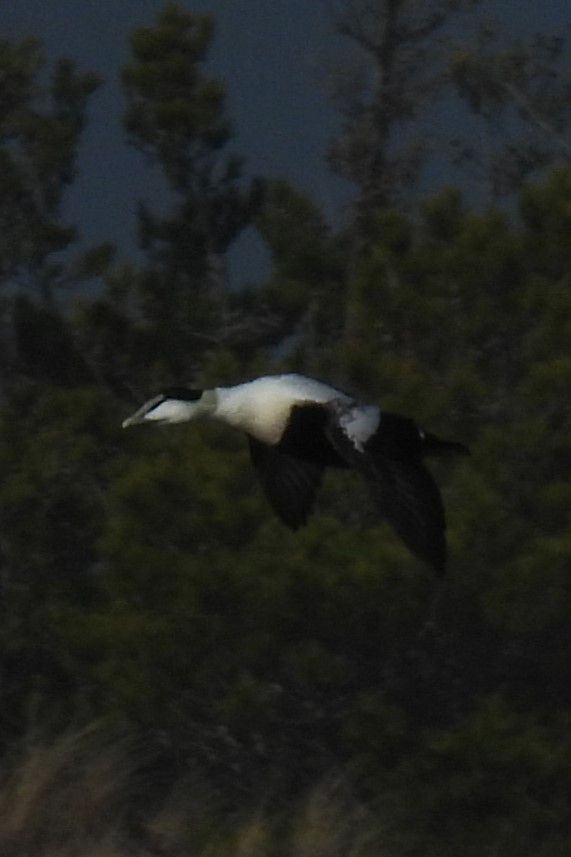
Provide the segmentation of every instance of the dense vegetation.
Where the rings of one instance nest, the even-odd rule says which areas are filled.
[[[232,146],[222,84],[207,75],[212,20],[168,5],[154,24],[133,33],[131,62],[123,69],[129,141],[149,155],[167,181],[173,206],[165,216],[140,208],[141,264],[117,266],[111,244],[77,253],[75,230],[61,223],[62,196],[71,181],[94,76],[62,60],[47,77],[37,39],[0,44],[0,396],[0,612],[1,743],[7,759],[19,740],[97,721],[110,741],[129,740],[127,756],[138,772],[136,789],[117,792],[134,831],[141,831],[141,806],[156,820],[165,794],[182,782],[209,796],[200,818],[268,816],[266,835],[294,837],[283,813],[322,782],[320,830],[336,812],[356,813],[350,838],[299,847],[297,853],[366,854],[359,831],[378,853],[396,855],[564,855],[571,849],[571,479],[571,355],[571,170],[567,168],[565,86],[555,67],[562,46],[538,37],[531,46],[478,47],[438,57],[439,78],[422,88],[423,58],[446,23],[441,11],[420,22],[404,2],[387,4],[379,43],[363,9],[340,17],[338,26],[383,68],[384,90],[349,90],[350,74],[342,74],[344,128],[329,154],[332,166],[356,183],[353,212],[343,229],[331,228],[311,200],[279,178],[246,180]],[[349,475],[326,482],[316,517],[304,531],[293,535],[274,520],[260,494],[241,437],[216,427],[121,433],[121,419],[164,382],[224,383],[289,368],[331,380],[471,446],[471,459],[437,468],[449,515],[450,573],[439,582],[403,548]],[[483,171],[484,205],[451,187],[427,197],[419,193],[418,176],[431,155],[413,136],[427,99],[450,98],[451,86],[486,129],[518,108],[520,150],[500,135],[496,149],[462,146],[463,158]],[[246,228],[256,228],[272,258],[268,282],[229,287],[227,255]],[[53,768],[63,803],[62,772],[87,769],[112,780],[122,766],[74,738]],[[14,849],[9,827],[21,772],[0,790],[0,836]],[[399,74],[399,63],[418,52],[409,77]],[[42,820],[37,839],[20,853],[41,854]],[[257,839],[235,853],[265,853]],[[507,150],[513,152],[512,175],[502,168]],[[381,115],[379,104],[409,104]],[[374,52],[392,38],[393,53]]]

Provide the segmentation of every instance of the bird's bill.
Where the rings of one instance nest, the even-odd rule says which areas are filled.
[[[160,421],[160,415],[156,406],[163,402],[163,396],[157,396],[148,401],[130,416],[125,419],[122,424],[122,427],[125,428],[145,422],[150,421]]]
[[[122,422],[122,428],[127,428],[132,426],[146,421],[145,413],[141,413],[141,409],[127,418]]]

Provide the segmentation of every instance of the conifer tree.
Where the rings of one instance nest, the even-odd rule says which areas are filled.
[[[259,183],[242,181],[241,159],[227,152],[232,130],[225,112],[223,84],[202,72],[214,30],[212,19],[167,3],[154,26],[138,28],[131,38],[133,58],[122,71],[127,98],[126,126],[131,144],[146,154],[163,173],[168,186],[173,213],[157,216],[142,204],[139,212],[139,235],[146,258],[145,270],[137,277],[138,309],[145,321],[148,348],[152,350],[170,380],[188,380],[204,360],[205,353],[230,343],[236,345],[254,335],[253,325],[244,324],[230,292],[226,264],[227,253],[242,231],[251,223],[260,191]]]
[[[16,376],[71,383],[85,373],[56,300],[62,286],[70,284],[70,269],[61,260],[76,240],[76,229],[61,223],[61,201],[66,188],[72,182],[78,145],[85,119],[86,104],[99,82],[93,73],[77,71],[71,61],[58,61],[47,77],[40,43],[36,38],[0,43],[0,285],[2,289],[0,319],[3,334],[0,348],[1,384],[5,389],[9,378]]]
[[[545,170],[571,161],[571,145],[568,139],[570,117],[568,95],[571,82],[564,63],[567,48],[566,39],[559,35],[551,37],[538,33],[526,40],[512,40],[491,24],[476,22],[473,31],[450,57],[450,77],[457,93],[477,120],[480,132],[453,139],[454,161],[466,167],[465,176],[475,171],[482,201],[489,205],[517,193],[523,181],[541,175]]]

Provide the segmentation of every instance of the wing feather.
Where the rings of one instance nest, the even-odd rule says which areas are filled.
[[[276,514],[286,525],[295,530],[304,525],[312,510],[316,492],[320,484],[323,472],[323,466],[294,456],[275,446],[269,446],[249,436],[250,453],[252,462],[256,470],[265,494]]]
[[[382,414],[376,431],[364,442],[358,441],[346,431],[355,421],[347,412],[347,404],[331,402],[326,432],[332,444],[340,455],[365,477],[384,516],[411,551],[439,572],[444,571],[446,561],[445,514],[439,490],[432,476],[421,462],[421,444],[415,424],[410,420],[390,414]]]

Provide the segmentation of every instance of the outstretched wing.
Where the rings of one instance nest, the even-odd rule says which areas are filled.
[[[384,516],[411,551],[439,572],[444,571],[446,561],[445,514],[439,490],[432,476],[424,466],[421,459],[422,443],[416,426],[413,421],[396,415],[384,413],[373,422],[372,414],[355,403],[349,405],[334,401],[330,406],[326,432],[333,446],[348,463],[364,475]]]
[[[323,466],[294,456],[276,446],[269,446],[249,436],[250,453],[252,462],[257,472],[264,491],[277,516],[288,526],[294,530],[305,524],[313,506],[315,495],[323,474]]]

